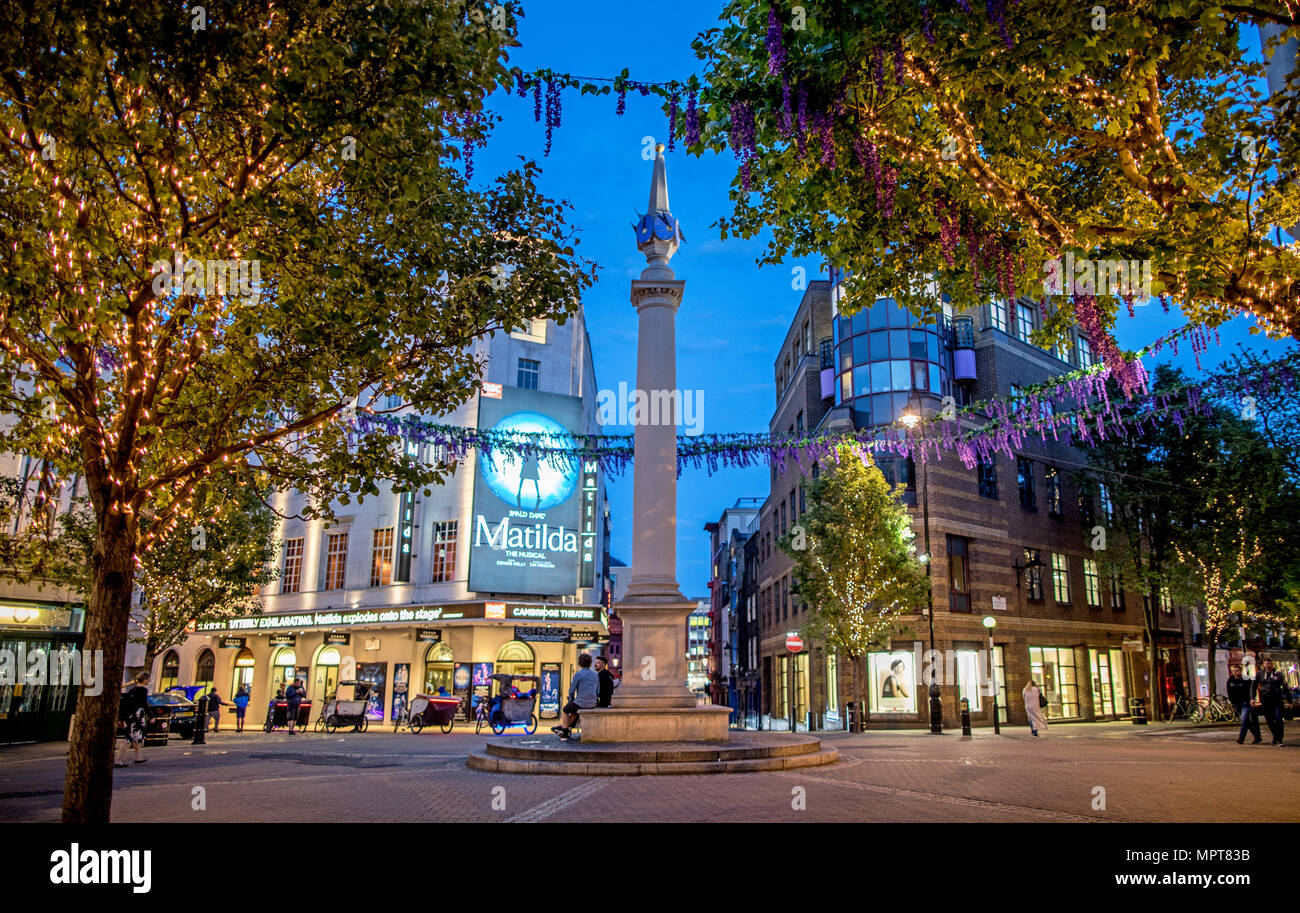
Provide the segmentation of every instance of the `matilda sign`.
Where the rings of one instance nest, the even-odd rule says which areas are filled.
[[[470,550],[469,589],[481,593],[524,593],[555,596],[574,594],[579,584],[582,467],[577,461],[542,453],[495,453],[478,459]],[[506,386],[500,399],[479,398],[479,428],[535,444],[540,448],[575,448],[574,435],[582,432],[581,398]]]

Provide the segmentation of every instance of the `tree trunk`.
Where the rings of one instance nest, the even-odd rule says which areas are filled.
[[[138,527],[133,519],[111,512],[99,521],[91,563],[91,585],[86,616],[85,651],[102,651],[104,681],[100,695],[92,697],[82,693],[78,700],[75,725],[70,735],[62,819],[66,823],[108,823],[112,796],[114,744],[130,611]]]
[[[1208,663],[1207,661],[1208,695],[1212,700],[1217,693],[1216,668],[1216,649],[1217,641],[1222,631],[1222,628],[1206,628],[1206,632]]]

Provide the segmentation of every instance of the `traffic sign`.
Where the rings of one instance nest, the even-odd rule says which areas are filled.
[[[787,635],[786,645],[787,650],[792,653],[799,653],[803,650],[804,646],[802,638],[797,634],[792,633]]]

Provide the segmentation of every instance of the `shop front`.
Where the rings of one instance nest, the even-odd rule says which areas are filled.
[[[494,672],[543,677],[542,697],[541,718],[557,718],[559,696],[576,667],[578,652],[597,649],[605,637],[605,618],[600,606],[476,602],[454,604],[260,615],[205,626],[174,649],[177,681],[188,685],[198,674],[209,674],[227,702],[243,686],[250,693],[250,724],[259,719],[278,690],[297,678],[316,708],[335,697],[342,682],[363,681],[371,684],[368,717],[372,723],[391,721],[418,694],[445,694],[461,698],[460,719],[469,719],[475,697],[487,694]],[[210,665],[202,668],[199,658],[211,656]]]
[[[0,600],[0,743],[57,740],[66,739],[79,688],[97,673],[92,662],[83,670],[80,651],[84,640],[84,612],[79,605]],[[97,687],[112,687],[109,683],[98,681]]]

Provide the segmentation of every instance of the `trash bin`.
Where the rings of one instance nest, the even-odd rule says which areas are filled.
[[[845,703],[846,709],[845,718],[847,731],[856,731],[858,728],[857,713],[855,703],[851,701]]]
[[[1148,723],[1148,718],[1146,708],[1146,702],[1144,698],[1134,698],[1129,700],[1131,721],[1135,725],[1144,725]]]

